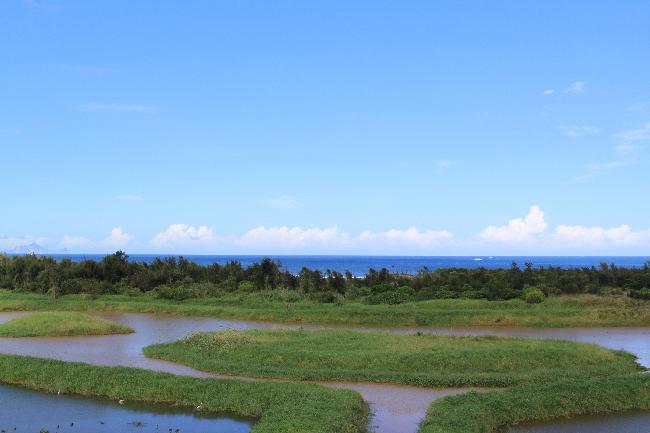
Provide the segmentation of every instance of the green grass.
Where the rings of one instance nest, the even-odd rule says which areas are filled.
[[[503,392],[478,393],[474,392],[462,395],[448,397],[435,401],[429,410],[427,416],[420,426],[419,433],[492,433],[508,426],[580,415],[612,414],[635,410],[650,410],[650,374],[635,374],[585,380],[566,380],[543,384],[519,386]]]
[[[3,324],[0,324],[0,337],[25,337],[48,336],[70,336],[93,335],[125,334],[134,332],[131,328],[103,319],[76,312],[39,312],[13,319]]]
[[[540,383],[567,378],[587,378],[626,374],[642,370],[632,354],[606,349],[597,345],[557,340],[539,340],[489,336],[473,337],[460,337],[337,330],[308,331],[292,330],[257,330],[231,331],[193,334],[180,341],[150,346],[143,350],[146,356],[185,364],[200,370],[233,375],[310,380],[371,382],[387,382],[429,387],[451,386],[456,387],[470,386],[503,387],[532,382]]]
[[[219,413],[230,413],[258,419],[251,433],[365,433],[369,413],[367,405],[357,393],[347,390],[330,389],[321,386],[301,383],[255,382],[233,380],[193,378],[124,367],[104,367],[11,355],[0,355],[0,382],[18,385],[32,389],[49,392],[56,392],[148,402],[164,403],[194,408],[203,402],[204,410]]]
[[[39,310],[113,311],[139,313],[167,313],[186,316],[197,316],[298,323],[393,326],[481,326],[577,327],[634,326],[650,326],[650,301],[636,300],[621,296],[599,296],[589,295],[550,297],[540,304],[527,304],[519,299],[497,302],[493,301],[457,299],[424,301],[397,305],[369,305],[357,302],[347,301],[340,305],[304,301],[288,303],[271,300],[259,294],[239,295],[228,295],[218,298],[196,299],[178,302],[164,300],[145,295],[132,297],[115,295],[93,297],[86,295],[67,295],[53,302],[47,295],[30,294],[0,291],[0,311]]]

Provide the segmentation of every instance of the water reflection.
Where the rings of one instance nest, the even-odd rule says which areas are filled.
[[[167,433],[171,431],[175,433],[248,433],[252,424],[247,420],[196,413],[189,410],[154,404],[130,403],[123,405],[104,399],[88,398],[76,396],[47,394],[6,385],[0,385],[0,429],[5,432],[32,433],[46,430],[52,433],[76,432],[81,433]]]
[[[510,433],[646,433],[650,432],[650,412],[638,412],[621,415],[599,416],[582,416],[569,419],[565,419],[525,426],[519,426],[510,430]]]

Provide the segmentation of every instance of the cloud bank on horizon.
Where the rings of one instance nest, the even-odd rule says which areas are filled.
[[[501,225],[489,225],[473,237],[457,237],[449,230],[421,230],[415,227],[382,231],[365,230],[357,234],[351,234],[335,225],[323,228],[310,228],[281,226],[269,227],[261,226],[255,227],[238,236],[218,233],[214,227],[203,225],[197,227],[180,223],[172,224],[148,240],[140,240],[120,227],[113,228],[106,238],[95,241],[83,236],[65,235],[59,242],[51,242],[45,237],[0,238],[0,247],[6,250],[31,244],[48,246],[51,252],[91,253],[96,252],[108,253],[119,249],[135,253],[197,254],[331,254],[406,255],[470,255],[474,254],[533,255],[561,254],[572,255],[631,255],[647,253],[650,248],[650,228],[634,230],[627,224],[611,227],[560,224],[551,229],[546,221],[544,212],[539,205],[533,205],[523,217],[514,218]]]

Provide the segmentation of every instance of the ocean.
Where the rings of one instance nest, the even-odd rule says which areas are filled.
[[[535,267],[548,266],[567,268],[576,268],[597,266],[601,263],[614,264],[620,267],[641,267],[650,260],[650,256],[357,256],[333,255],[183,255],[186,259],[202,265],[217,263],[222,264],[232,261],[239,261],[244,267],[268,257],[278,262],[291,273],[297,273],[304,267],[315,270],[335,270],[342,273],[349,270],[354,275],[364,275],[370,268],[379,269],[384,267],[393,272],[413,274],[426,267],[430,270],[455,267],[462,268],[476,268],[483,267],[493,269],[510,267],[513,262],[522,267],[529,262]],[[93,254],[47,254],[57,259],[69,258],[74,261],[86,259],[101,260],[105,255]],[[176,257],[169,255],[131,254],[128,259],[137,262],[151,262],[157,257]]]

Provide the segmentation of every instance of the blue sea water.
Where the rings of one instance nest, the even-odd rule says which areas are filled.
[[[354,256],[332,255],[184,255],[186,259],[202,265],[217,263],[222,264],[232,261],[238,261],[245,267],[268,256],[290,272],[297,273],[304,267],[311,269],[324,271],[328,269],[342,272],[349,271],[356,275],[363,275],[371,268],[377,269],[386,268],[390,271],[413,274],[426,267],[430,270],[441,268],[476,268],[483,267],[493,269],[510,267],[513,262],[522,267],[529,262],[535,267],[549,267],[576,268],[597,266],[601,263],[614,264],[620,267],[641,267],[650,260],[650,256],[486,256]],[[86,259],[101,260],[104,255],[53,254],[49,255],[57,259],[69,258],[74,261]],[[157,257],[175,257],[167,255],[132,254],[129,259],[136,262],[151,262]]]

